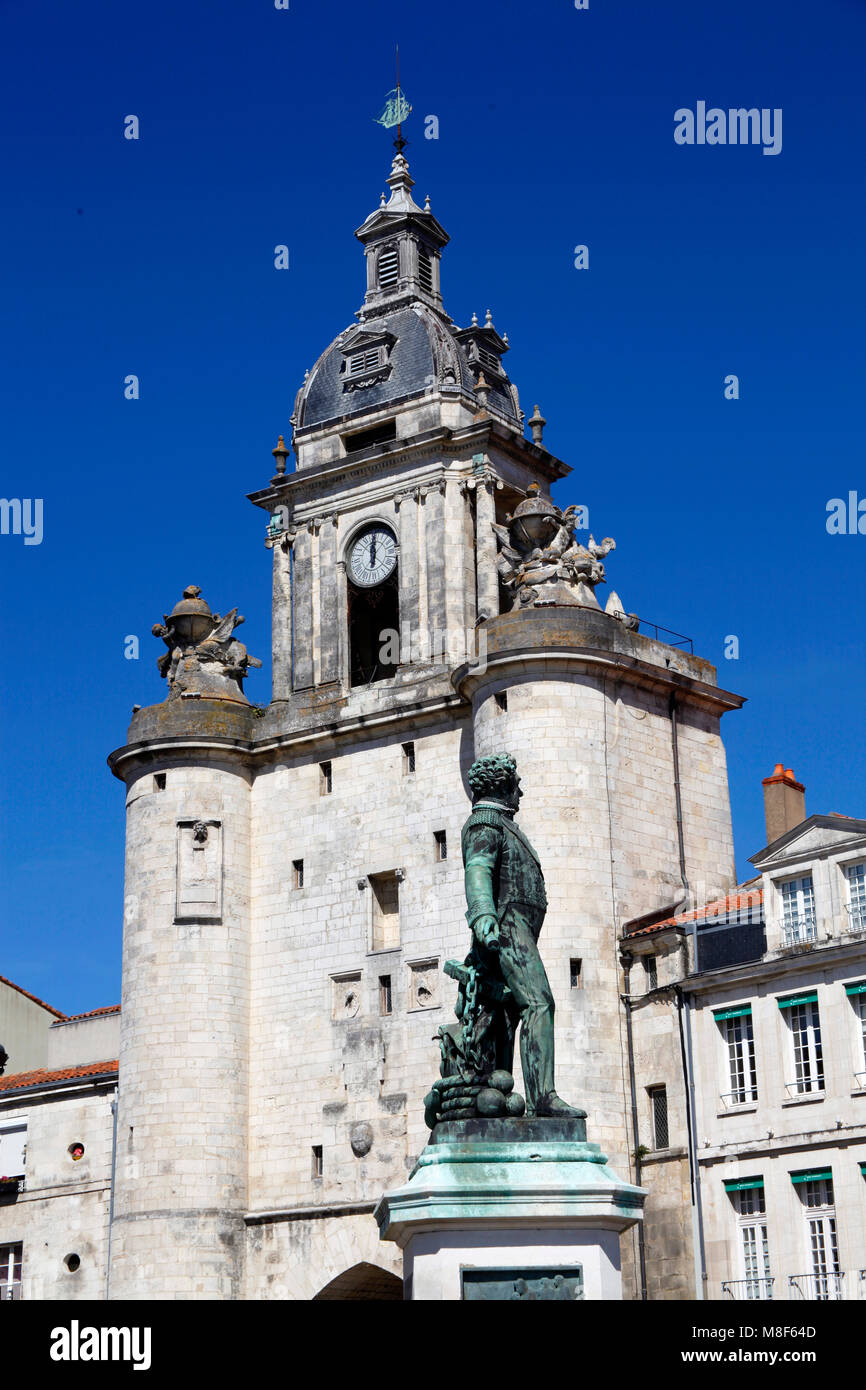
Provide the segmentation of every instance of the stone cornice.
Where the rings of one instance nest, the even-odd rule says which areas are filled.
[[[416,730],[422,721],[438,718],[444,713],[467,708],[465,702],[456,695],[394,708],[380,715],[360,716],[339,721],[326,720],[314,727],[268,736],[257,741],[192,733],[169,735],[126,745],[113,751],[108,758],[109,769],[122,781],[133,771],[168,761],[201,761],[203,757],[216,761],[236,760],[247,766],[259,761],[267,763],[282,755],[353,737],[359,742],[369,734],[379,734],[385,727],[404,724]]]

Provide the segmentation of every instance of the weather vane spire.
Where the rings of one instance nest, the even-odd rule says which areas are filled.
[[[396,87],[387,94],[385,104],[380,113],[375,119],[380,124],[389,129],[395,127],[397,132],[394,142],[397,153],[401,154],[407,143],[402,134],[402,123],[412,111],[412,107],[406,100],[400,87],[399,64],[399,45],[396,45]]]

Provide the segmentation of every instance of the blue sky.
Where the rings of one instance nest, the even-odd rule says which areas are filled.
[[[860,0],[638,3],[497,0],[496,6],[297,0],[284,12],[263,0],[59,4],[3,0],[0,100],[4,130],[3,299],[3,495],[44,500],[43,544],[0,535],[5,657],[1,677],[0,867],[4,886],[0,972],[70,1013],[119,999],[124,791],[105,766],[106,753],[123,743],[131,706],[163,698],[150,628],[193,581],[220,612],[238,604],[250,652],[269,658],[270,556],[246,493],[265,484],[303,372],[352,317],[363,297],[363,254],[352,233],[376,203],[391,161],[388,135],[372,121],[393,81],[393,45],[400,41],[402,82],[414,108],[407,152],[417,187],[451,235],[441,273],[447,310],[460,324],[492,307],[527,412],[537,399],[548,423],[544,442],[575,469],[556,500],[588,504],[593,531],[617,537],[607,574],[630,610],[694,638],[696,651],[719,664],[719,682],[750,701],[724,720],[740,876],[764,841],[760,779],[781,759],[807,784],[807,809],[866,816],[861,606],[866,537],[826,534],[827,500],[866,488],[864,472],[863,63],[866,12]],[[783,149],[675,144],[674,111],[707,106],[783,109]],[[269,698],[268,662],[247,684],[252,700]],[[274,245],[290,246],[291,270],[274,270]],[[126,635],[140,636],[140,660],[123,659]],[[574,269],[574,245],[590,247],[589,271]],[[126,115],[139,116],[140,140],[122,138]],[[127,374],[140,377],[140,400],[123,399]],[[740,399],[724,400],[724,377],[738,375]],[[424,139],[424,115],[439,117],[439,140]],[[726,636],[739,637],[739,660],[724,659]]]

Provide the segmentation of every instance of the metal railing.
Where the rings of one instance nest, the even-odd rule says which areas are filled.
[[[809,942],[817,940],[817,922],[815,916],[800,916],[792,919],[782,919],[780,925],[783,945],[787,946]]]
[[[846,1299],[845,1272],[812,1273],[789,1276],[789,1287],[795,1289],[801,1298],[810,1301],[837,1301]]]
[[[859,904],[846,904],[846,909],[849,919],[849,930],[853,932],[862,931],[866,931],[866,906]]]
[[[729,1281],[723,1281],[721,1285],[722,1292],[737,1301],[765,1301],[773,1299],[773,1293],[774,1277],[769,1277],[754,1278]]]
[[[20,1300],[22,1297],[22,1286],[21,1282],[8,1282],[10,1283],[0,1284],[0,1301],[9,1301]]]
[[[745,1086],[737,1090],[720,1094],[720,1098],[726,1111],[732,1107],[756,1103],[758,1098],[757,1087]]]
[[[644,635],[652,634],[655,639],[667,645],[684,650],[690,654],[694,653],[693,639],[689,637],[649,621],[639,616],[637,620],[638,625],[637,629]]]
[[[785,1083],[787,1093],[790,1098],[809,1095],[823,1096],[825,1089],[823,1076],[819,1077],[806,1078]]]

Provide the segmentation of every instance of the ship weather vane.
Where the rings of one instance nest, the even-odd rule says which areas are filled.
[[[375,118],[376,122],[389,129],[396,127],[397,134],[394,141],[395,149],[399,155],[408,143],[402,135],[402,124],[413,109],[406,99],[401,89],[399,73],[399,46],[396,46],[396,87],[388,93],[383,107],[379,115]]]

